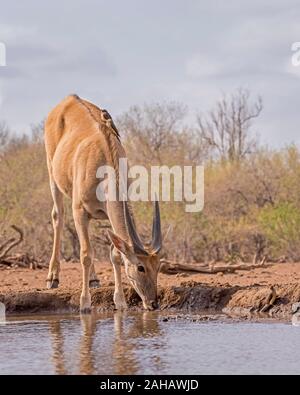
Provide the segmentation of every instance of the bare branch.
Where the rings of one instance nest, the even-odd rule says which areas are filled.
[[[22,230],[18,227],[14,225],[12,225],[11,228],[15,230],[19,235],[19,239],[11,238],[8,243],[4,243],[4,245],[0,246],[0,251],[2,251],[0,255],[0,260],[5,258],[7,255],[10,250],[11,252],[11,250],[22,242],[24,238],[24,234]]]
[[[176,262],[172,262],[165,259],[161,259],[161,265],[160,272],[167,274],[176,274],[182,272],[193,272],[209,274],[226,273],[233,273],[239,270],[246,271],[258,268],[268,268],[272,266],[272,264],[266,264],[266,258],[264,257],[261,262],[252,264],[246,264],[242,263],[233,265],[215,265],[213,262],[208,265],[194,264],[185,264]]]
[[[199,116],[197,118],[200,136],[205,143],[209,146],[212,153],[216,151],[221,160],[227,159],[231,161],[240,160],[255,149],[257,144],[256,140],[250,135],[250,130],[253,120],[259,116],[263,108],[261,96],[252,105],[249,101],[251,96],[248,91],[240,89],[228,99],[225,95],[219,102],[214,109],[210,111],[207,117]]]

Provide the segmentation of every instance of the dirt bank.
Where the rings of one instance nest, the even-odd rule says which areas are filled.
[[[275,265],[269,268],[259,268],[251,271],[217,275],[185,273],[174,275],[159,274],[159,293],[161,309],[175,309],[185,311],[226,312],[227,314],[246,317],[253,313],[278,318],[290,318],[292,304],[300,301],[300,264],[291,264],[285,263]],[[78,311],[81,281],[80,263],[62,263],[60,288],[56,290],[45,290],[46,269],[33,270],[16,268],[6,268],[0,267],[0,301],[6,305],[8,314],[25,313],[60,312],[68,310]],[[96,270],[101,282],[101,289],[92,290],[92,301],[94,306],[101,310],[112,310],[114,285],[111,264],[99,261],[96,265]],[[124,285],[127,299],[131,310],[141,308],[139,299],[123,276]],[[274,304],[268,305],[275,291],[275,296]],[[265,309],[264,313],[260,312]]]

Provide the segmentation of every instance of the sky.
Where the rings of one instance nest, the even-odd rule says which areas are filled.
[[[169,101],[181,102],[189,107],[189,122],[193,121],[196,114],[208,111],[224,92],[229,94],[242,87],[250,90],[254,99],[259,94],[263,97],[264,108],[260,117],[254,124],[253,133],[258,133],[262,142],[274,147],[284,146],[292,142],[300,143],[300,67],[292,64],[292,44],[300,41],[300,0],[253,0],[249,1],[185,0],[66,0],[36,1],[0,0],[0,42],[6,45],[6,67],[0,67],[0,120],[5,120],[18,133],[28,133],[30,124],[40,122],[62,98],[73,92],[108,110],[114,118],[126,111],[131,105]]]

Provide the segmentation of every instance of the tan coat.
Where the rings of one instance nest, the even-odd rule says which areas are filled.
[[[106,110],[101,110],[91,103],[72,94],[66,98],[51,111],[46,121],[45,128],[45,145],[46,149],[51,191],[54,203],[52,214],[54,233],[53,253],[50,262],[47,283],[48,288],[57,288],[59,283],[60,257],[60,243],[63,224],[64,211],[63,206],[63,194],[71,198],[74,220],[80,242],[81,252],[81,261],[83,269],[83,283],[81,299],[81,312],[90,312],[91,302],[89,287],[99,285],[93,263],[93,252],[89,240],[88,227],[90,219],[109,219],[114,233],[110,232],[113,245],[111,258],[114,269],[116,287],[114,299],[117,308],[127,308],[121,282],[121,259],[124,263],[126,272],[133,286],[141,297],[145,308],[150,309],[157,308],[157,275],[159,268],[158,248],[153,252],[149,253],[144,250],[141,254],[134,248],[140,241],[133,227],[129,227],[133,232],[128,232],[128,222],[131,218],[125,214],[128,208],[123,202],[111,201],[100,202],[97,198],[96,190],[100,180],[95,176],[99,167],[107,165],[112,166],[118,173],[119,159],[127,157],[120,141],[120,136],[110,116]],[[157,211],[159,216],[158,204]]]

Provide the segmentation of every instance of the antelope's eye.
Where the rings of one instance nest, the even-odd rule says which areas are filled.
[[[138,271],[141,272],[145,272],[145,270],[143,266],[139,265],[138,267]]]

